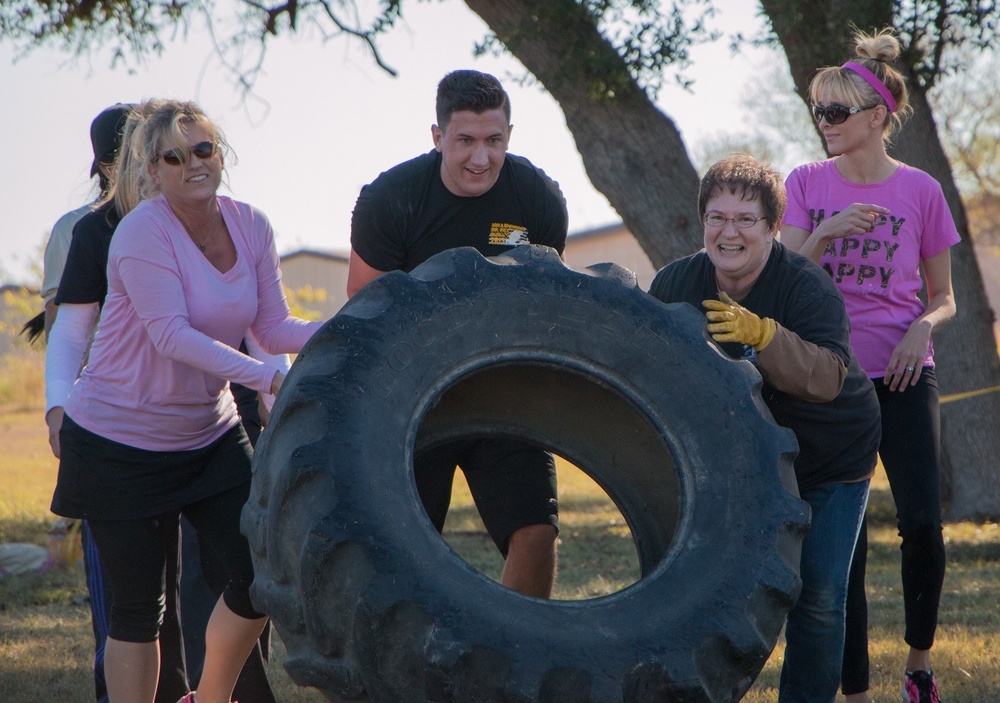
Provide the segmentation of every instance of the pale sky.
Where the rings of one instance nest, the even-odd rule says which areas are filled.
[[[253,95],[245,102],[215,56],[207,33],[195,26],[187,39],[163,37],[168,50],[135,70],[111,69],[106,51],[78,59],[47,48],[14,63],[12,46],[0,42],[0,128],[5,144],[0,190],[0,283],[38,283],[28,264],[37,260],[50,228],[62,214],[91,200],[97,179],[90,180],[89,122],[108,105],[157,97],[195,99],[222,128],[240,161],[227,167],[229,188],[221,191],[263,209],[275,229],[279,255],[303,248],[348,251],[351,213],[360,188],[387,168],[430,149],[436,84],[445,73],[458,68],[475,68],[498,76],[511,96],[513,129],[510,151],[527,157],[558,181],[568,202],[571,233],[621,221],[606,199],[591,186],[558,104],[538,87],[517,86],[512,78],[525,72],[514,58],[472,58],[473,46],[487,28],[462,2],[404,4],[405,20],[381,42],[384,60],[399,71],[395,79],[377,67],[359,43],[339,37],[323,45],[317,36],[285,36],[272,42]],[[697,80],[692,94],[670,84],[662,92],[658,104],[678,125],[690,151],[699,140],[723,132],[746,131],[754,116],[739,107],[741,89],[748,79],[783,56],[757,51],[731,57],[725,41],[696,49],[690,76]],[[719,26],[744,30],[758,26],[755,2],[720,0]]]

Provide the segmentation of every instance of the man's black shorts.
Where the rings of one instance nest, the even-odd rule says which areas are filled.
[[[550,453],[522,441],[503,439],[468,439],[449,443],[421,454],[415,461],[415,477],[419,494],[430,519],[439,532],[443,529],[450,501],[456,465],[462,469],[484,524],[499,550],[506,556],[508,539],[519,528],[536,524],[551,524],[558,530],[557,482],[554,459]]]

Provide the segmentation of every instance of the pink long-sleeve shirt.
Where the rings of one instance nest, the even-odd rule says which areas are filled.
[[[227,272],[218,271],[202,254],[162,196],[142,202],[120,222],[111,243],[108,266],[108,294],[88,362],[66,402],[66,412],[79,426],[113,441],[151,451],[173,451],[203,448],[240,421],[227,382],[232,381],[260,391],[269,391],[276,370],[236,350],[249,328],[262,348],[271,354],[297,353],[321,324],[292,317],[283,293],[272,229],[264,214],[246,204],[219,196],[221,211],[237,251],[237,263]]]

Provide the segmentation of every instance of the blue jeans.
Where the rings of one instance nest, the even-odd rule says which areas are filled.
[[[109,703],[104,668],[104,659],[107,634],[107,616],[104,592],[104,576],[96,546],[93,542],[87,522],[83,520],[81,526],[81,536],[84,555],[85,571],[92,616],[92,625],[95,638],[95,649],[94,668],[95,690],[97,703]]]
[[[803,584],[801,596],[788,616],[785,629],[786,646],[780,680],[779,703],[831,703],[835,700],[840,683],[845,631],[845,609],[848,578],[854,549],[868,497],[869,481],[827,484],[804,491],[801,496],[812,508],[812,524],[803,542],[800,569]]]

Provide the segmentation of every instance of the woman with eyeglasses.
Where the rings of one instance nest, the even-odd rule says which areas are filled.
[[[762,376],[761,397],[777,423],[794,431],[800,448],[794,466],[800,496],[811,506],[811,528],[803,540],[800,563],[801,595],[789,614],[785,629],[786,643],[780,681],[779,703],[833,702],[839,686],[844,638],[844,605],[852,555],[867,501],[869,480],[874,472],[880,432],[879,411],[875,391],[849,348],[849,319],[841,296],[821,267],[775,241],[786,205],[785,187],[779,174],[748,155],[733,155],[712,166],[701,181],[698,207],[704,226],[704,250],[672,263],[657,273],[649,292],[664,303],[685,302],[707,309],[707,329],[726,355],[753,363]],[[725,467],[716,467],[721,481],[725,479]],[[729,441],[723,428],[718,441]]]
[[[940,501],[940,420],[931,333],[955,316],[956,308],[951,279],[950,249],[960,238],[939,184],[929,175],[888,156],[886,145],[909,111],[904,77],[890,65],[900,54],[899,42],[888,29],[872,35],[856,32],[856,58],[838,67],[821,68],[810,84],[813,111],[832,158],[796,168],[787,179],[789,205],[781,235],[782,243],[823,265],[843,295],[852,324],[851,345],[877,389],[882,413],[882,439],[879,452],[895,500],[902,555],[902,578],[908,652],[903,679],[903,699],[911,703],[938,703],[938,692],[930,661],[945,570]],[[856,553],[847,607],[848,628],[842,688],[849,701],[868,701],[867,607],[864,590],[867,537],[864,525]],[[927,305],[917,296],[924,282],[927,287]]]
[[[238,675],[266,622],[248,597],[254,572],[248,544],[239,529],[240,513],[249,495],[251,448],[228,387],[230,381],[275,395],[285,377],[279,369],[236,351],[248,330],[268,354],[297,353],[321,323],[292,317],[282,290],[272,229],[261,211],[216,193],[221,183],[226,145],[220,130],[195,103],[157,99],[133,109],[127,122],[114,199],[123,216],[109,249],[107,295],[87,364],[66,400],[60,437],[60,468],[51,510],[57,514],[88,519],[108,576],[112,604],[105,660],[110,703],[153,702],[159,664],[157,638],[161,620],[167,547],[183,513],[196,528],[201,544],[227,570],[229,581],[210,618],[206,635],[206,654],[198,691],[185,696],[186,703],[228,703]]]

